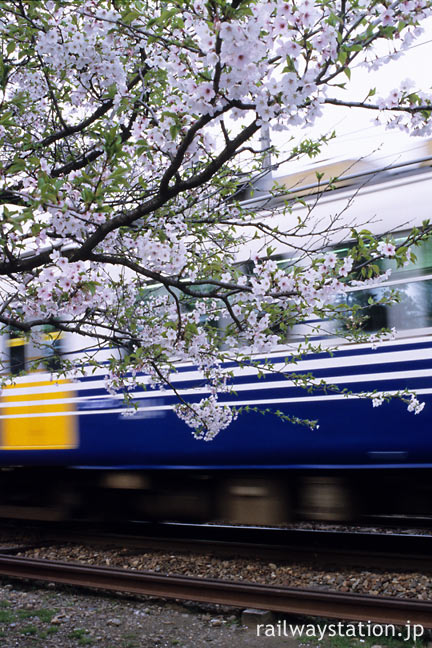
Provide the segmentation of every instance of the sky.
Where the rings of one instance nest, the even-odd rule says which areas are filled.
[[[296,136],[299,140],[335,130],[338,137],[324,148],[320,156],[312,162],[313,166],[331,159],[351,159],[366,155],[369,160],[381,166],[426,156],[426,139],[407,135],[398,130],[387,130],[382,126],[373,125],[374,112],[357,108],[346,109],[335,106],[325,106],[324,115],[311,130],[298,129]],[[353,68],[349,90],[339,96],[359,101],[363,100],[372,86],[377,90],[376,96],[386,97],[393,88],[397,88],[404,79],[411,78],[416,84],[414,90],[430,90],[432,86],[432,18],[423,23],[425,31],[404,54],[404,56],[383,66],[377,71],[371,72],[360,66]],[[288,141],[292,133],[272,133],[272,141],[280,150],[284,150],[284,143]],[[299,162],[282,165],[273,175],[282,175],[299,169]],[[378,55],[384,54],[389,50],[381,44],[377,51]],[[311,161],[305,158],[301,166],[311,166]],[[428,155],[432,155],[432,146]]]

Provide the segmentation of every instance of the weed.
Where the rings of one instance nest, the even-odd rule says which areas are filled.
[[[40,621],[49,623],[54,616],[55,616],[56,612],[55,610],[45,609],[35,609],[33,610],[18,610],[17,614],[19,619],[23,619],[32,618],[36,617],[40,619]]]
[[[38,633],[38,629],[34,626],[33,625],[29,625],[24,627],[20,629],[21,634],[28,635],[35,635]]]
[[[371,648],[375,646],[383,644],[387,648],[407,648],[407,643],[403,636],[403,629],[400,635],[395,636],[397,637],[387,636],[382,638],[372,637],[364,637],[364,638],[349,636],[336,636],[334,637],[324,636],[323,641],[318,644],[312,641],[311,641],[306,644],[308,648]],[[414,644],[413,640],[408,644],[413,648],[420,648],[426,644],[420,639]]]
[[[55,626],[50,626],[45,630],[41,631],[39,636],[43,639],[45,639],[52,635],[56,634],[59,630],[59,628]]]
[[[16,620],[16,616],[14,612],[10,610],[6,609],[0,609],[0,623],[11,623],[15,621]]]
[[[93,638],[88,636],[88,631],[85,629],[77,629],[72,631],[72,632],[68,634],[68,637],[74,639],[78,639],[78,643],[81,647],[82,646],[90,645],[94,643],[94,639]]]

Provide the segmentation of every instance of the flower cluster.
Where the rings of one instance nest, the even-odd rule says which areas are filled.
[[[69,82],[76,86],[71,95],[71,103],[78,106],[91,96],[93,84],[97,83],[99,90],[106,91],[113,85],[116,89],[116,102],[127,93],[126,69],[123,61],[127,48],[127,40],[112,27],[121,18],[115,10],[94,10],[91,2],[83,6],[81,13],[82,19],[77,23],[72,12],[67,7],[56,9],[49,28],[45,31],[41,30],[36,41],[36,51],[55,75],[67,77]]]
[[[228,406],[223,406],[219,404],[215,396],[209,396],[211,397],[201,400],[198,404],[182,405],[175,406],[175,410],[177,414],[188,426],[192,428],[195,438],[207,441],[211,440],[222,430],[228,427],[236,417],[236,412]]]
[[[417,415],[418,414],[422,411],[425,406],[425,402],[419,402],[417,398],[413,395],[411,395],[410,401],[407,408],[409,412],[413,412]]]

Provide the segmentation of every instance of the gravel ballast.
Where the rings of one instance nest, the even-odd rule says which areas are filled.
[[[189,576],[306,588],[315,588],[380,596],[389,596],[423,600],[432,600],[432,575],[427,575],[416,572],[392,572],[359,568],[318,567],[304,564],[294,564],[286,562],[275,563],[257,559],[249,560],[242,558],[221,559],[210,554],[199,554],[179,552],[168,553],[160,551],[142,552],[133,552],[129,549],[97,549],[80,545],[66,545],[31,550],[16,554],[35,558],[76,562],[86,564],[153,572],[161,574]]]

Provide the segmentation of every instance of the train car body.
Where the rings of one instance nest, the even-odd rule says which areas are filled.
[[[134,392],[135,410],[125,405],[121,394],[111,395],[105,390],[103,370],[72,380],[53,380],[49,371],[22,375],[4,389],[0,398],[0,488],[0,515],[23,503],[39,504],[47,497],[68,499],[82,479],[82,498],[86,498],[86,489],[97,487],[99,508],[101,491],[141,492],[139,508],[148,516],[158,508],[162,515],[177,515],[160,505],[160,493],[164,488],[171,503],[182,490],[179,474],[186,477],[185,492],[208,498],[200,516],[207,517],[216,493],[223,492],[222,500],[232,502],[231,513],[243,498],[260,498],[260,484],[270,485],[269,498],[281,500],[283,511],[294,497],[298,511],[304,492],[313,493],[315,486],[331,500],[337,479],[353,482],[372,498],[380,487],[380,475],[406,474],[424,493],[425,510],[432,509],[432,430],[432,253],[426,247],[417,265],[391,277],[386,285],[402,290],[402,303],[386,311],[384,325],[397,327],[396,337],[373,349],[370,344],[344,344],[335,351],[309,355],[292,367],[297,373],[312,372],[316,378],[352,392],[348,396],[322,388],[309,394],[276,372],[259,378],[253,366],[233,367],[236,393],[220,399],[229,405],[249,405],[262,410],[272,408],[300,418],[319,419],[319,428],[313,429],[287,423],[270,414],[263,416],[258,412],[243,414],[211,442],[197,441],[172,410],[177,397],[169,391],[142,390]],[[420,165],[413,169],[362,177],[360,185],[349,182],[324,197],[317,207],[327,219],[336,210],[343,211],[347,226],[368,215],[372,232],[405,231],[429,216],[431,169]],[[375,391],[395,392],[405,389],[414,390],[426,406],[419,416],[407,411],[407,406],[397,401],[373,407],[370,399],[359,399],[358,394]],[[205,394],[201,377],[193,366],[180,365],[172,380],[179,392],[193,402]],[[270,355],[276,369],[283,366],[285,358],[296,351],[296,339],[303,333],[300,325],[285,348]],[[22,343],[13,339],[3,341],[2,353],[14,357],[13,347]],[[62,343],[68,353],[76,352],[76,341],[66,337]],[[393,489],[393,477],[386,479],[382,492]],[[333,348],[337,342],[331,336],[322,344]]]
[[[416,338],[403,338],[384,343],[374,350],[368,344],[351,345],[332,354],[316,354],[296,364],[296,373],[312,372],[316,378],[349,390],[353,395],[335,394],[322,389],[310,394],[276,373],[259,378],[253,366],[235,369],[235,395],[226,396],[221,402],[235,405],[277,409],[303,419],[319,419],[319,428],[313,429],[285,422],[271,414],[261,415],[255,412],[242,415],[211,442],[197,442],[172,410],[177,397],[167,391],[134,391],[136,409],[124,404],[122,395],[112,396],[106,392],[102,375],[91,376],[73,381],[50,381],[50,374],[38,374],[17,378],[14,385],[4,390],[1,400],[0,431],[0,465],[5,466],[72,466],[90,468],[161,470],[166,469],[221,470],[256,469],[333,468],[432,467],[432,439],[430,414],[432,394],[432,340],[426,336]],[[424,412],[414,417],[401,402],[392,402],[373,409],[371,401],[356,397],[358,393],[378,390],[393,393],[406,388],[415,391],[426,406]],[[180,366],[173,382],[178,391],[193,402],[202,399],[201,377],[193,366]],[[284,355],[273,354],[272,359],[276,369],[284,365]]]

